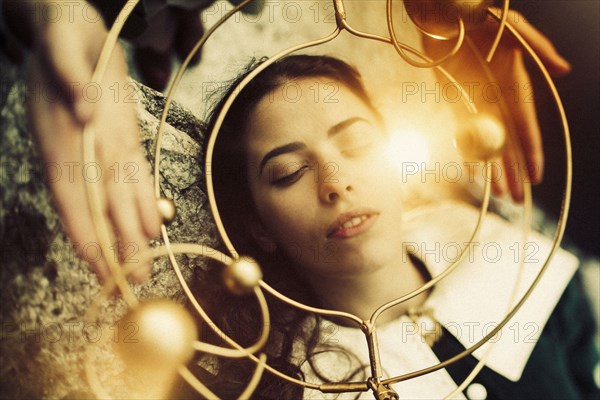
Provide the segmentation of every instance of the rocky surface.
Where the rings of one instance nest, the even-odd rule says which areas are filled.
[[[1,340],[0,345],[0,398],[90,398],[89,389],[83,367],[86,349],[98,341],[98,336],[109,337],[115,334],[112,324],[125,309],[121,301],[105,302],[100,327],[87,325],[85,314],[100,289],[97,279],[76,256],[62,229],[43,178],[44,171],[28,131],[24,110],[24,88],[17,69],[11,67],[0,57],[2,80],[0,99],[0,277]],[[234,18],[207,43],[201,63],[184,77],[177,99],[197,115],[204,115],[208,91],[235,75],[251,58],[274,54],[282,49],[327,35],[334,27],[331,1],[272,1],[259,16]],[[434,132],[439,148],[445,152],[450,146],[453,121],[444,101],[424,113],[422,94],[409,96],[409,89],[431,90],[437,84],[431,71],[407,68],[391,47],[343,33],[333,42],[307,51],[340,56],[358,67],[378,105],[394,127]],[[202,123],[182,107],[175,106],[169,115],[161,162],[161,186],[166,196],[174,199],[178,208],[178,217],[168,229],[173,241],[215,244],[216,238],[204,191],[201,160]],[[386,36],[385,1],[346,0],[349,22],[357,29]],[[162,96],[140,85],[138,109],[144,144],[151,164],[154,138],[164,103]],[[185,300],[175,276],[165,258],[155,262],[152,278],[145,285],[134,288],[139,297],[170,297],[180,301]],[[418,33],[407,24],[402,24],[397,36],[406,43],[418,47]],[[200,257],[180,256],[184,274],[188,279],[193,268],[202,268],[205,264]],[[226,12],[223,3],[217,3],[201,17],[207,27]],[[595,258],[589,272],[590,291],[598,305],[598,262]],[[106,364],[115,362],[109,352],[99,353],[98,362]],[[118,386],[119,365],[114,364],[114,386]],[[538,218],[537,228],[543,227],[545,218]],[[396,14],[403,23],[406,16],[400,11]],[[428,123],[424,126],[419,120],[424,114]],[[434,156],[441,152],[432,148]]]
[[[2,90],[0,98],[0,247],[2,287],[0,301],[2,329],[0,375],[0,398],[75,398],[90,397],[83,366],[85,351],[99,335],[114,335],[111,325],[123,312],[125,306],[117,300],[104,305],[103,321],[100,330],[86,324],[86,311],[101,288],[97,279],[76,256],[62,228],[43,178],[45,171],[28,132],[24,109],[24,83],[20,72],[0,57],[2,69]],[[205,115],[208,93],[233,76],[252,58],[272,55],[287,47],[328,35],[335,26],[331,1],[300,2],[286,1],[271,3],[258,16],[234,18],[207,43],[201,64],[184,76],[177,99],[196,115]],[[201,162],[202,123],[181,107],[174,106],[168,117],[169,128],[164,138],[161,162],[161,187],[166,196],[175,200],[178,210],[177,218],[169,227],[172,241],[214,244],[216,237],[205,196]],[[391,85],[400,89],[402,81],[432,80],[431,72],[403,68],[392,47],[342,34],[335,42],[308,51],[341,56],[358,67],[375,94]],[[153,161],[154,138],[164,103],[163,96],[139,85],[138,113],[149,164]],[[155,262],[151,280],[135,290],[139,297],[172,297],[182,302],[184,298],[174,273],[164,258]],[[385,35],[385,2],[347,1],[348,12],[357,28]],[[219,3],[208,9],[201,18],[207,27],[225,13],[224,5]],[[186,278],[192,269],[205,266],[202,257],[180,256]],[[395,114],[408,115],[391,106],[389,96],[377,96],[377,104]],[[415,42],[418,38],[414,29],[401,32],[402,37]],[[107,352],[100,361],[110,365],[114,361]],[[114,374],[118,379],[119,367],[114,366]],[[396,91],[391,97],[401,96],[402,91]]]
[[[0,191],[1,195],[0,219],[1,289],[0,298],[2,333],[1,347],[0,392],[2,398],[58,398],[86,396],[89,391],[82,366],[86,350],[102,336],[115,334],[113,323],[125,309],[122,300],[113,300],[104,304],[99,326],[86,321],[86,311],[101,288],[96,277],[76,256],[59,220],[44,178],[49,172],[40,161],[27,127],[24,106],[24,86],[18,81],[4,95],[0,131]],[[203,188],[201,148],[202,124],[188,111],[176,105],[170,111],[161,154],[161,186],[165,195],[175,201],[178,211],[176,219],[168,228],[172,242],[215,243],[212,221]],[[163,96],[140,85],[138,109],[143,142],[151,164],[158,122],[164,105]],[[139,298],[168,297],[183,302],[184,297],[176,277],[165,257],[155,262],[151,279],[145,284],[134,288]],[[191,269],[205,266],[203,258],[180,256],[180,261],[185,276],[189,279]],[[112,363],[110,354],[105,352],[103,362]],[[119,367],[111,371],[118,377]]]

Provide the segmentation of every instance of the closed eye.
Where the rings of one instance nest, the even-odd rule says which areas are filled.
[[[356,144],[350,147],[348,147],[344,149],[342,149],[341,153],[349,157],[357,157],[367,153],[373,148],[373,141],[366,141],[359,144]]]
[[[293,172],[281,178],[276,179],[271,183],[275,186],[280,187],[286,187],[291,185],[296,182],[305,174],[309,167],[305,165]]]
[[[359,121],[338,135],[337,141],[341,153],[350,157],[359,156],[369,151],[380,137],[379,131],[375,130],[373,125],[365,121]]]

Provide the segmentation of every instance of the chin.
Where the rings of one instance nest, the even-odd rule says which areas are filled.
[[[389,261],[394,261],[394,256],[391,256],[387,251],[373,251],[372,254],[351,254],[327,268],[327,272],[338,277],[350,277],[372,273],[376,272],[383,269],[387,266],[393,264]]]

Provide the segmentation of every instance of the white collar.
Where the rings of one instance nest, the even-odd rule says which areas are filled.
[[[472,346],[496,326],[505,316],[517,282],[520,283],[514,300],[519,300],[537,275],[550,251],[552,241],[533,231],[524,241],[522,230],[495,215],[489,213],[485,218],[481,231],[466,258],[459,267],[437,285],[425,302],[425,306],[432,308],[435,318],[443,325],[466,347]],[[473,353],[479,359],[485,354],[489,346],[493,346],[485,362],[487,366],[512,381],[518,380],[549,317],[578,266],[577,257],[559,248],[528,300],[517,313],[492,340],[493,344],[486,344]],[[464,248],[476,223],[479,210],[463,203],[449,202],[420,208],[413,213],[405,225],[408,249],[424,262],[432,276],[439,275],[456,257],[458,248]],[[522,269],[519,260],[520,254],[526,256]]]
[[[479,237],[473,242],[478,243],[456,270],[440,282],[429,295],[424,306],[433,309],[434,317],[466,347],[472,346],[502,321],[521,269],[517,252],[521,249],[527,257],[515,299],[519,300],[539,271],[551,247],[551,242],[539,234],[531,232],[523,247],[521,229],[490,213],[485,219]],[[492,338],[493,346],[485,361],[486,366],[514,382],[519,379],[543,328],[578,265],[576,257],[560,248],[529,299],[496,337]],[[463,203],[449,202],[425,206],[410,212],[404,226],[407,249],[423,261],[433,277],[444,271],[456,256],[454,251],[467,242],[476,223],[479,210]],[[382,363],[386,376],[395,376],[434,365],[439,361],[429,346],[425,344],[408,317],[403,316],[377,328]],[[316,364],[330,373],[333,380],[344,379],[335,372],[352,370],[369,359],[364,333],[357,329],[339,326],[325,319],[321,328],[326,342],[349,350],[360,362],[354,361],[343,353],[329,352],[319,353]],[[393,385],[397,391],[411,398],[442,398],[456,388],[456,384],[444,369]],[[336,397],[306,389],[304,397],[319,399]],[[302,368],[309,382],[318,381],[306,363]],[[479,359],[491,345],[486,344],[473,354]],[[371,398],[371,393],[361,393],[360,398]]]

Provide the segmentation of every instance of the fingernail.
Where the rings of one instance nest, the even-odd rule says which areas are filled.
[[[565,71],[566,72],[570,72],[572,69],[572,65],[567,61],[563,59],[563,67]]]
[[[518,203],[522,203],[524,199],[524,196],[523,191],[521,186],[519,186],[512,190],[512,197],[514,202]]]
[[[492,189],[492,194],[497,197],[498,197],[504,194],[502,188],[495,186],[493,186]]]
[[[533,163],[528,163],[527,166],[527,170],[531,183],[537,183],[541,182],[543,175],[543,171],[542,162],[544,161],[538,160],[537,162]]]
[[[566,74],[572,70],[572,66],[569,61],[568,61],[563,57],[559,55],[558,56],[558,61],[557,66],[563,71],[561,72]]]

